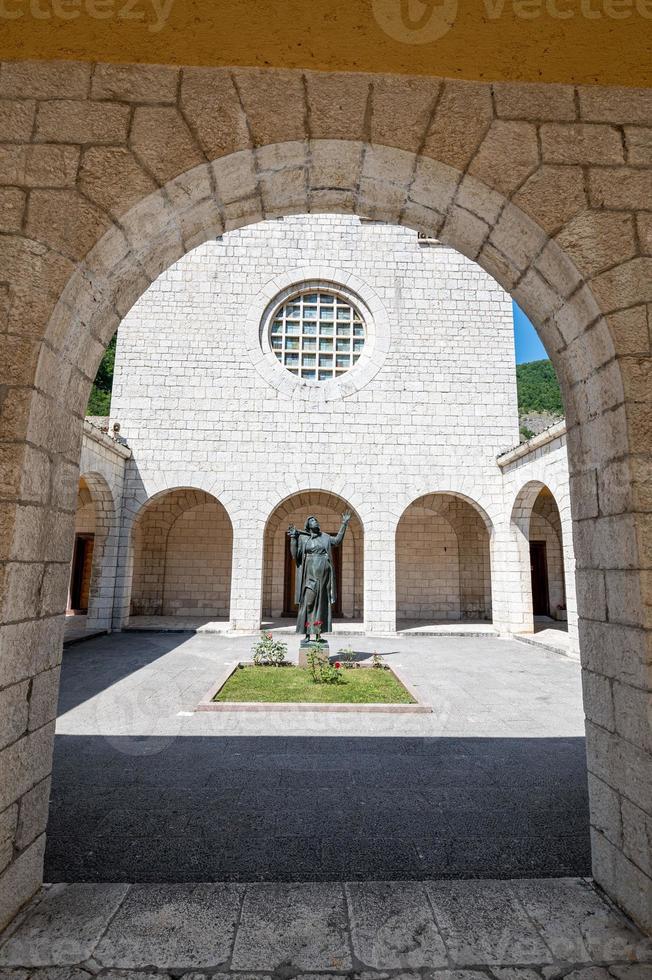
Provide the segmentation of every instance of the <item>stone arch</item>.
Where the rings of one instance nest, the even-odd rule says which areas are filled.
[[[307,517],[314,512],[320,520],[323,530],[333,533],[337,533],[341,514],[346,510],[351,512],[352,518],[342,546],[340,590],[341,618],[349,620],[362,620],[364,607],[364,525],[357,510],[341,494],[319,489],[303,489],[287,496],[271,511],[266,522],[264,534],[262,610],[263,618],[278,618],[284,614],[292,614],[285,604],[288,569],[286,563],[286,530],[289,523],[294,523],[300,528]]]
[[[548,558],[549,615],[553,618],[559,618],[556,607],[563,606],[565,612],[574,616],[574,603],[567,603],[567,574],[564,557],[564,542],[571,533],[570,521],[562,516],[562,508],[553,489],[540,479],[530,479],[518,492],[511,508],[510,521],[512,532],[517,542],[520,588],[514,591],[513,602],[522,602],[521,619],[523,632],[534,633],[534,615],[532,590],[530,544],[534,540],[544,541]]]
[[[203,490],[187,487],[178,487],[159,492],[142,505],[132,525],[131,586],[129,590],[129,617],[167,617],[229,619],[232,569],[233,531],[231,520],[225,507],[217,498]]]
[[[92,556],[86,625],[87,630],[103,630],[111,628],[118,532],[116,509],[112,492],[104,476],[97,472],[90,471],[80,474],[77,500],[75,532],[90,531],[93,536]]]
[[[395,536],[396,566],[396,609],[397,625],[422,622],[492,620],[490,543],[493,525],[485,511],[473,500],[464,494],[436,491],[417,497],[405,508],[397,525]]]
[[[11,346],[10,379],[15,388],[2,404],[18,465],[9,488],[16,501],[23,502],[22,469],[35,471],[34,454],[55,463],[57,472],[40,495],[36,529],[19,511],[10,515],[9,561],[22,549],[30,562],[62,565],[69,557],[73,509],[60,519],[56,540],[46,543],[46,529],[66,492],[74,486],[86,397],[102,353],[121,317],[161,270],[212,233],[295,211],[346,211],[407,226],[436,237],[477,261],[511,293],[535,324],[560,377],[566,408],[585,669],[623,686],[615,738],[623,752],[649,745],[649,720],[632,731],[626,702],[649,684],[646,598],[649,584],[640,567],[647,562],[649,528],[641,488],[647,476],[649,428],[649,341],[643,304],[649,300],[649,263],[638,241],[622,246],[617,229],[601,230],[599,219],[609,217],[604,204],[617,192],[618,176],[599,172],[588,195],[552,178],[533,123],[497,119],[489,86],[479,87],[479,130],[467,119],[472,146],[454,148],[442,137],[452,126],[459,135],[460,98],[450,97],[456,82],[432,80],[445,96],[420,126],[409,109],[397,114],[372,95],[389,82],[383,77],[354,86],[350,78],[308,73],[296,90],[298,74],[284,73],[273,81],[239,72],[246,96],[224,95],[216,128],[207,134],[195,91],[183,90],[183,115],[173,106],[166,119],[179,140],[146,138],[159,124],[148,107],[138,112],[147,170],[141,169],[124,136],[113,166],[104,158],[85,166],[81,193],[65,189],[30,192],[29,216],[15,235],[2,237],[9,299],[8,336],[35,327],[25,343]],[[612,820],[595,831],[596,876],[612,896],[649,924],[651,881],[647,857],[622,843],[620,801],[633,799],[650,815],[627,766],[614,773],[607,762],[606,731],[597,694],[586,693],[590,760]],[[642,192],[631,185],[621,207],[632,225]],[[605,592],[615,590],[631,597],[607,620]],[[605,252],[614,254],[600,265],[586,246],[586,226]],[[34,617],[19,609],[10,624],[26,632]],[[627,651],[627,670],[612,656],[614,645]],[[55,609],[62,611],[66,590],[57,583]],[[589,144],[579,163],[590,167],[596,159]],[[194,136],[183,117],[192,118],[203,134]],[[52,623],[40,623],[34,633],[51,633]],[[44,344],[36,328],[46,325]],[[29,653],[12,654],[29,662]]]

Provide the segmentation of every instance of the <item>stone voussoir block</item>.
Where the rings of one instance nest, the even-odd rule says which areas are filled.
[[[130,145],[137,158],[145,164],[149,172],[161,183],[173,178],[188,169],[205,162],[205,156],[180,112],[175,107],[155,106],[138,106],[135,111],[130,132]]]
[[[305,72],[309,113],[309,135],[312,139],[323,138],[333,139],[356,140],[363,138],[365,134],[365,118],[367,110],[367,101],[371,93],[371,81],[366,75]]]
[[[494,189],[505,194],[514,192],[539,165],[539,149],[536,128],[532,123],[496,120],[491,125],[469,167],[470,174],[485,182]]]
[[[307,126],[308,110],[303,77],[298,72],[269,68],[261,69],[233,70],[232,77],[244,110],[254,146],[258,147],[280,142],[305,140],[309,135]]]
[[[417,152],[423,143],[443,84],[439,79],[423,78],[392,78],[380,77],[374,80],[371,103],[372,107],[369,138],[371,142]]]
[[[246,116],[229,72],[225,69],[215,70],[204,68],[183,68],[182,75],[179,106],[209,161],[251,147],[251,141]]]
[[[487,86],[480,83],[451,80],[445,80],[432,122],[426,135],[422,149],[423,153],[459,170],[464,171],[486,135],[494,116],[490,90]]]

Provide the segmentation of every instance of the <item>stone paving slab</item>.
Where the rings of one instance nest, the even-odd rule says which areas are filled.
[[[234,947],[232,968],[236,970],[276,970],[283,966],[304,970],[333,971],[343,972],[352,969],[350,946],[347,930],[347,911],[342,886],[338,883],[270,883],[251,885],[246,891],[239,928]]]
[[[17,930],[0,947],[0,966],[20,965],[24,966],[71,965],[83,962],[91,956],[108,923],[129,891],[129,886],[124,884],[95,884],[76,883],[67,885],[54,885],[46,891],[41,901],[37,904]]]
[[[446,950],[433,916],[426,890],[421,883],[360,882],[347,884],[346,891],[349,909],[353,949],[357,960],[375,968],[415,968],[445,966],[449,963]]]
[[[122,968],[144,968],[153,963],[160,968],[193,968],[197,966],[217,966],[228,959],[233,942],[243,894],[242,886],[221,883],[178,885],[171,889],[169,885],[133,885],[95,950],[94,958],[106,966]]]
[[[522,879],[518,881],[480,881],[257,883],[242,885],[67,885],[46,887],[23,916],[0,937],[0,980],[90,980],[92,974],[107,980],[152,980],[152,976],[189,980],[236,980],[300,980],[337,978],[415,980],[652,980],[652,943],[603,898],[588,879]]]

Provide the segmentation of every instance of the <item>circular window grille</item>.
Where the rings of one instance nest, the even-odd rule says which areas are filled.
[[[298,292],[292,295],[279,306],[270,318],[269,333],[269,344],[278,361],[294,376],[306,381],[328,381],[342,376],[356,364],[364,348],[366,337],[365,323],[359,311],[351,302],[335,292],[320,290]]]

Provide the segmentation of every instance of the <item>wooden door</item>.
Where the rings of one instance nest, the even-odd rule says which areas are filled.
[[[71,575],[70,598],[70,607],[74,612],[86,613],[88,608],[94,544],[94,535],[87,533],[77,533],[75,537]]]
[[[530,541],[530,548],[531,578],[532,590],[533,612],[535,616],[550,616],[549,599],[548,572],[547,566],[546,541]]]
[[[285,556],[283,618],[296,618],[298,611],[298,606],[295,600],[296,574],[296,565],[291,555],[290,548],[290,539],[288,535],[286,539]],[[341,573],[342,565],[342,545],[334,547],[331,552],[335,574],[337,590],[337,599],[332,608],[333,619],[342,618],[342,600],[341,587],[342,577]]]

